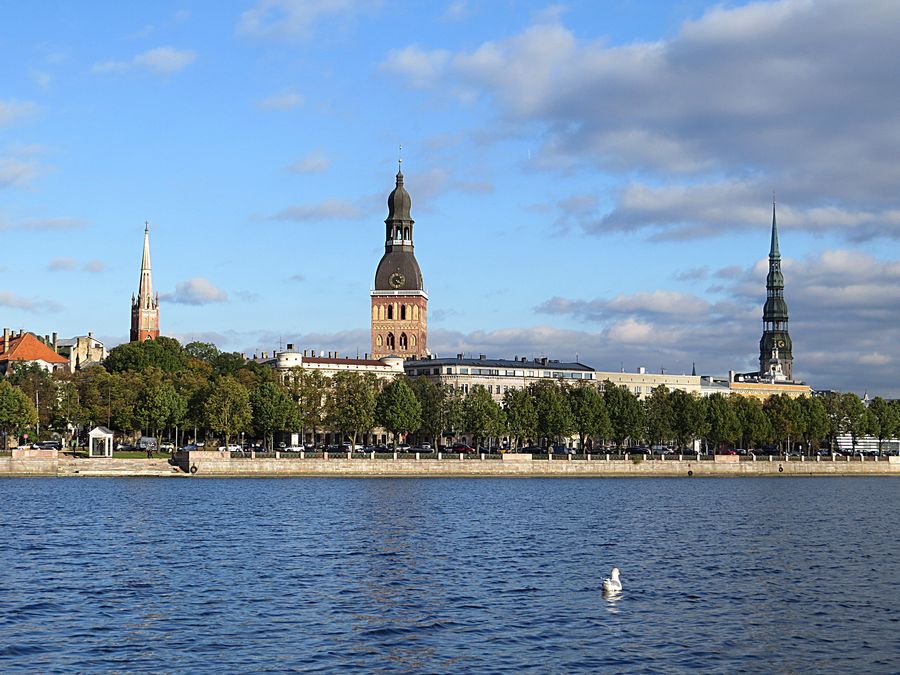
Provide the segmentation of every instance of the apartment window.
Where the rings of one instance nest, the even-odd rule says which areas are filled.
[[[635,386],[634,389],[634,393],[639,395],[640,394],[642,393],[642,387],[640,386]]]
[[[467,375],[469,374],[469,369],[467,368],[460,368],[460,374]]]
[[[452,374],[452,368],[448,367],[447,369],[446,367],[446,374]]]

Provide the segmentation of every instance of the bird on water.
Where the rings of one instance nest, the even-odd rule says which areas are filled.
[[[619,578],[619,569],[614,567],[611,571],[610,577],[604,579],[602,585],[603,593],[608,595],[620,592],[622,589],[622,584]]]

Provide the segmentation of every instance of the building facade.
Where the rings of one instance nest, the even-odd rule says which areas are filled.
[[[700,394],[700,377],[693,375],[651,374],[641,367],[634,373],[597,371],[580,362],[564,362],[547,358],[533,359],[518,357],[511,359],[489,359],[484,355],[474,358],[467,358],[459,354],[454,358],[436,358],[408,360],[404,363],[405,372],[411,378],[426,377],[439,384],[446,385],[461,391],[465,395],[476,385],[483,385],[497,402],[501,402],[505,393],[511,389],[525,389],[533,383],[544,380],[560,381],[569,384],[589,383],[601,389],[607,381],[618,386],[624,386],[642,400],[650,396],[655,388],[665,386],[670,390],[679,389]]]
[[[69,339],[61,339],[56,343],[58,354],[69,359],[69,369],[73,372],[91,366],[100,364],[107,358],[107,350],[102,342],[93,337],[89,331],[87,335],[79,336]]]
[[[767,295],[763,313],[763,332],[760,342],[759,373],[761,377],[767,377],[773,380],[793,380],[793,366],[792,343],[788,329],[788,309],[784,296],[784,279],[781,267],[781,260],[776,222],[775,205],[773,201],[773,210],[769,264],[766,287]]]
[[[145,222],[145,231],[138,296],[132,296],[131,315],[130,342],[135,342],[159,338],[159,297],[153,295],[152,276],[149,237],[149,224]]]
[[[377,267],[374,286],[371,292],[371,352],[373,360],[394,355],[404,358],[420,358],[428,355],[427,340],[427,310],[428,296],[424,289],[422,274],[414,253],[413,233],[414,223],[410,215],[411,199],[405,188],[402,171],[398,169],[395,188],[388,197],[388,216],[385,222],[385,252]]]
[[[59,355],[54,348],[54,341],[47,336],[42,339],[31,333],[22,331],[16,333],[4,328],[3,335],[3,340],[0,344],[0,375],[9,375],[18,364],[24,365],[35,364],[44,370],[51,373],[58,370],[68,371],[69,363],[68,358]]]

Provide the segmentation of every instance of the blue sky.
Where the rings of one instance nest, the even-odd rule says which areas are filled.
[[[240,3],[4,3],[0,50],[0,324],[64,336],[93,332],[112,345],[127,339],[130,295],[137,289],[143,222],[150,219],[155,285],[162,296],[162,331],[183,340],[205,339],[231,351],[272,351],[281,342],[345,353],[368,352],[369,291],[382,247],[385,200],[393,185],[399,143],[416,221],[416,249],[430,296],[429,346],[440,355],[460,352],[576,358],[602,370],[637,369],[717,373],[756,367],[773,191],[776,195],[797,374],[814,386],[898,396],[900,265],[898,258],[900,112],[892,55],[900,11],[897,3],[788,0],[768,3],[466,1],[263,0]]]

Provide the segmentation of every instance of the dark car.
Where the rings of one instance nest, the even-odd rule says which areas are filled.
[[[470,453],[474,453],[477,451],[472,447],[464,444],[458,443],[460,444],[454,444],[451,449],[452,452],[469,454]]]
[[[627,454],[639,454],[646,455],[650,452],[648,448],[639,446],[626,447],[624,451]]]

